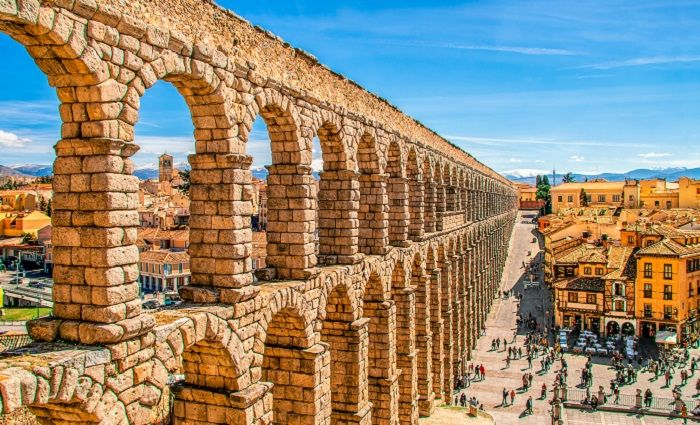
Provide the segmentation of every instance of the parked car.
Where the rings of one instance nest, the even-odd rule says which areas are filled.
[[[160,307],[159,303],[155,300],[150,300],[143,303],[142,306],[144,309],[151,310],[156,309]]]

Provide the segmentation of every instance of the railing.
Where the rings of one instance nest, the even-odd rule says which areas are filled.
[[[21,335],[0,335],[0,352],[14,349],[22,347],[32,342],[32,340],[28,335],[25,334]]]
[[[676,407],[676,402],[673,398],[652,396],[650,405],[644,404],[644,394],[641,397],[642,410],[652,410],[667,414],[678,414]],[[620,394],[619,398],[616,402],[615,396],[606,393],[607,401],[603,404],[599,402],[599,406],[624,407],[631,409],[640,409],[637,405],[637,396],[632,394]],[[575,388],[569,388],[567,392],[567,403],[580,404],[584,404],[586,397],[586,390]],[[690,399],[682,399],[686,406],[689,412],[700,406],[700,400]],[[598,395],[598,391],[590,390],[591,396]]]

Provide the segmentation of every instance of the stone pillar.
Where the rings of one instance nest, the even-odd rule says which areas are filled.
[[[271,409],[273,403],[272,384],[268,383],[256,383],[243,390],[234,392],[214,391],[208,389],[188,386],[176,386],[171,390],[174,394],[172,420],[174,425],[200,424],[204,425],[225,424],[258,425],[273,423],[273,413]]]
[[[354,424],[371,425],[371,403],[369,403],[368,380],[368,326],[370,319],[362,318],[351,323],[327,320],[323,323],[323,336],[324,342],[328,342],[331,348],[331,395],[332,405],[331,424],[337,425]]]
[[[252,213],[252,186],[250,168],[252,157],[241,155],[194,154],[188,157],[191,165],[190,210],[190,243],[189,247],[191,274],[191,284],[182,287],[180,292],[183,299],[195,302],[238,302],[243,297],[249,300],[256,292],[249,286],[252,282],[252,266],[249,258],[252,250],[252,237],[250,217]]]
[[[444,327],[444,339],[443,344],[444,350],[443,371],[445,396],[446,394],[445,402],[450,404],[452,391],[454,387],[454,365],[453,361],[454,355],[453,304],[451,286],[451,267],[449,261],[445,261],[442,265],[441,274],[442,302],[442,315]]]
[[[454,356],[453,373],[460,376],[464,374],[464,366],[462,354],[464,350],[466,339],[463,317],[465,306],[460,296],[460,285],[461,281],[459,277],[459,273],[458,256],[455,255],[450,258],[451,262],[451,278],[452,282],[451,287],[453,290],[453,327],[453,334]]]
[[[271,272],[271,277],[282,279],[306,279],[312,277],[316,272],[315,239],[315,183],[314,178],[311,174],[311,167],[300,165],[269,165],[268,170],[268,214],[267,237],[267,252],[266,263]]]
[[[52,318],[29,322],[28,331],[33,340],[50,341],[57,338],[85,344],[108,344],[131,339],[150,331],[155,324],[154,317],[141,313],[141,302],[139,298],[137,231],[139,225],[138,208],[138,178],[132,175],[134,167],[129,158],[139,149],[134,144],[112,139],[63,139],[55,145],[57,157],[54,163],[52,233],[54,264],[53,276],[54,280],[53,293],[54,309]]]
[[[446,189],[446,202],[445,211],[452,212],[457,210],[457,194],[456,190],[454,186],[449,185]]]
[[[415,305],[416,317],[415,321],[416,335],[416,350],[418,357],[418,386],[419,410],[420,416],[430,416],[434,409],[434,403],[435,395],[433,390],[432,373],[432,352],[433,336],[431,330],[431,295],[432,289],[430,284],[430,280],[427,274],[422,274],[419,276],[413,276],[412,283],[415,289]]]
[[[444,383],[444,368],[443,364],[444,358],[444,323],[442,311],[442,290],[441,273],[440,269],[434,269],[431,274],[431,296],[430,322],[432,337],[432,375],[433,391],[436,398],[444,399],[443,387]]]
[[[424,234],[424,193],[422,176],[418,174],[414,176],[414,178],[409,180],[409,206],[410,218],[409,235],[412,240],[419,240]]]
[[[436,200],[435,205],[436,215],[436,225],[435,227],[437,231],[443,230],[443,217],[446,211],[446,193],[444,184],[438,184],[436,188]]]
[[[360,177],[360,198],[359,223],[359,249],[361,253],[369,255],[383,255],[387,253],[389,248],[388,225],[388,215],[389,211],[388,200],[386,189],[388,174],[362,174]]]
[[[369,329],[368,382],[369,399],[372,404],[372,424],[395,425],[398,421],[399,388],[396,352],[396,307],[393,299],[381,302],[364,302],[364,316],[370,318]]]
[[[359,226],[358,215],[360,192],[359,173],[349,170],[322,171],[319,186],[318,222],[319,232],[319,249],[318,262],[323,265],[346,264],[354,264],[360,261],[361,257],[358,253],[358,230]]]
[[[330,351],[327,344],[321,343],[304,350],[277,346],[265,346],[264,370],[263,379],[270,381],[275,385],[272,387],[274,423],[284,424],[291,423],[310,425],[329,423],[331,414],[330,385]]]
[[[432,179],[425,180],[424,223],[425,233],[433,233],[438,229],[437,226],[438,216],[440,216],[437,212],[439,211],[437,207],[439,200],[438,196],[439,196],[436,184]]]
[[[408,231],[410,220],[408,205],[409,200],[408,179],[401,177],[392,177],[388,179],[389,217],[389,241],[392,246],[406,247],[410,245],[408,241]]]
[[[396,288],[393,292],[393,297],[396,303],[397,313],[397,365],[401,370],[399,381],[400,394],[399,399],[399,420],[402,425],[408,424],[412,425],[416,424],[418,419],[417,386],[417,360],[415,326],[415,297],[414,288]]]

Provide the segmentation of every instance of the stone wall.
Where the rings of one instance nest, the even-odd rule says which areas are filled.
[[[25,47],[56,91],[60,101],[61,137],[55,147],[53,216],[54,274],[54,317],[29,323],[29,332],[38,343],[0,358],[0,391],[3,413],[26,407],[44,423],[63,423],[314,424],[415,424],[419,415],[430,415],[437,400],[449,400],[455,376],[463,372],[500,280],[517,207],[517,191],[501,177],[386,102],[317,63],[313,58],[209,2],[86,0],[7,0],[0,2],[0,29]],[[159,79],[175,85],[192,114],[196,153],[188,157],[192,168],[190,235],[192,284],[180,289],[184,304],[152,314],[141,311],[137,279],[138,183],[130,157],[139,149],[133,142],[141,96]],[[268,185],[267,269],[251,274],[251,157],[246,154],[246,142],[256,116],[263,116],[269,131],[272,154]],[[311,143],[316,135],[321,141],[324,165],[317,195],[311,171]]]

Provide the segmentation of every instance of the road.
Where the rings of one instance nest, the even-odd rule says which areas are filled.
[[[487,319],[485,335],[478,340],[472,363],[485,365],[487,378],[483,381],[472,382],[471,386],[465,390],[467,397],[475,396],[484,407],[495,419],[498,424],[542,425],[550,423],[550,399],[555,375],[559,368],[559,362],[548,372],[540,374],[539,358],[533,361],[533,368],[529,369],[525,358],[511,361],[510,367],[506,369],[504,345],[497,351],[491,351],[491,342],[494,338],[507,339],[510,347],[515,331],[515,321],[518,310],[518,304],[514,296],[507,299],[498,298],[494,303]],[[551,297],[548,290],[535,288],[525,290],[523,283],[525,277],[522,265],[540,252],[539,243],[532,241],[536,233],[529,212],[521,212],[515,226],[508,257],[501,284],[501,290],[513,290],[517,293],[523,293],[521,314],[526,318],[530,313],[541,323],[546,310],[551,317]],[[669,418],[646,416],[641,419],[631,415],[611,413],[589,412],[566,409],[566,423],[580,425],[586,424],[597,425],[635,424],[646,425],[669,423]],[[622,394],[635,394],[635,388],[651,388],[656,396],[671,397],[671,389],[663,387],[663,379],[651,380],[652,374],[640,372],[638,386],[625,386],[620,389]],[[601,359],[593,366],[594,388],[601,384],[608,391],[610,381],[614,376],[614,370],[608,368],[607,359]],[[586,360],[584,356],[566,354],[566,358],[569,365],[569,386],[577,385]],[[501,406],[503,388],[509,390],[514,389],[517,393],[514,404],[505,407]],[[700,376],[697,372],[683,389],[684,398],[691,399],[695,392],[695,381]],[[533,373],[533,384],[528,391],[521,390],[523,373]],[[534,415],[524,415],[527,396],[532,396],[534,403]],[[522,347],[526,338],[522,330],[516,337],[515,346]],[[549,390],[545,400],[540,399],[541,387],[544,382]],[[700,355],[698,351],[693,349],[692,355]],[[672,386],[680,379],[675,377]]]

